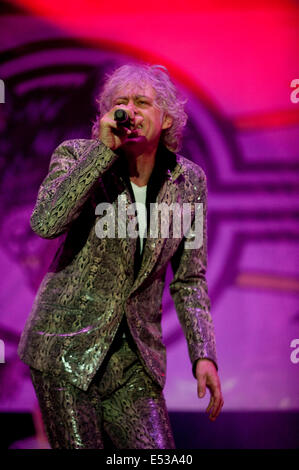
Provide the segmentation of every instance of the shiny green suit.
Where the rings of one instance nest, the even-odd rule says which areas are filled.
[[[63,142],[53,153],[48,174],[42,183],[31,219],[31,226],[35,233],[44,238],[61,237],[61,242],[54,259],[40,286],[30,315],[23,331],[18,350],[20,358],[34,370],[69,384],[85,392],[89,391],[115,339],[123,318],[128,328],[128,334],[136,346],[136,352],[139,362],[152,382],[162,390],[165,384],[166,354],[161,332],[162,298],[167,264],[171,262],[174,274],[170,290],[187,342],[190,359],[194,370],[198,358],[209,358],[217,366],[214,331],[205,276],[206,263],[206,178],[202,168],[180,155],[175,154],[160,145],[156,157],[156,163],[147,188],[147,206],[151,202],[173,204],[202,202],[204,218],[203,229],[203,245],[199,248],[187,250],[184,235],[179,238],[164,238],[159,231],[158,237],[147,236],[141,258],[136,268],[136,254],[138,249],[138,238],[98,238],[95,227],[102,216],[96,214],[96,206],[103,201],[116,206],[119,196],[126,207],[134,202],[134,196],[127,176],[125,160],[98,140],[78,139]],[[170,212],[169,225],[171,235],[173,226],[173,218]],[[116,225],[123,223],[116,209]]]

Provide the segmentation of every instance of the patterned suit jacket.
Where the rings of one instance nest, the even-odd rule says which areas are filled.
[[[98,203],[105,202],[115,205],[119,196],[127,207],[134,202],[134,197],[125,168],[124,159],[96,139],[75,139],[65,141],[56,148],[51,159],[48,173],[41,185],[30,221],[33,231],[41,237],[50,239],[60,236],[61,242],[49,269],[41,283],[19,343],[18,354],[22,361],[36,369],[60,376],[81,389],[86,390],[108,351],[124,316],[137,347],[138,355],[151,377],[163,388],[165,384],[166,352],[161,330],[162,298],[167,264],[171,262],[174,276],[170,286],[170,291],[187,343],[189,355],[194,372],[197,359],[207,358],[213,361],[217,369],[214,327],[210,313],[210,303],[205,275],[207,254],[206,247],[206,177],[201,167],[180,155],[171,152],[160,145],[157,154],[155,167],[147,187],[147,206],[151,201],[164,204],[203,202],[203,245],[196,249],[186,249],[187,239],[182,232],[181,238],[163,237],[160,230],[157,237],[148,236],[145,240],[140,268],[135,273],[133,260],[138,247],[136,238],[99,238],[96,233],[96,224],[102,218],[94,211]],[[173,218],[170,212],[169,225],[171,234]],[[117,227],[118,211],[115,209]]]

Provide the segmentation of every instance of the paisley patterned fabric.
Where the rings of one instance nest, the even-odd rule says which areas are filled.
[[[135,344],[128,336],[124,338],[118,333],[107,355],[86,392],[65,381],[34,369],[30,368],[32,381],[37,395],[49,443],[52,449],[101,449],[105,448],[128,449],[174,449],[175,445],[165,401],[161,387],[151,379],[140,362],[136,350]]]
[[[48,174],[42,183],[31,218],[31,226],[35,233],[44,238],[60,237],[61,241],[53,261],[40,286],[19,343],[18,354],[23,361],[33,368],[68,382],[84,391],[88,389],[108,352],[124,317],[137,348],[136,352],[142,365],[149,375],[162,389],[165,385],[166,353],[161,330],[162,298],[167,264],[171,262],[174,274],[170,290],[187,342],[193,373],[197,359],[206,358],[212,360],[217,368],[214,328],[210,312],[210,303],[205,276],[207,252],[206,245],[206,178],[202,168],[180,155],[172,153],[164,147],[159,147],[155,167],[147,187],[147,206],[152,200],[160,204],[203,202],[203,243],[200,248],[187,249],[187,237],[164,238],[159,230],[157,238],[149,234],[144,244],[142,256],[138,258],[139,238],[99,238],[96,233],[96,224],[102,218],[94,212],[98,202],[107,202],[115,206],[116,225],[125,223],[116,208],[119,197],[127,207],[134,202],[134,196],[127,176],[125,159],[118,153],[114,152],[97,139],[77,139],[65,141],[56,148],[51,158]],[[173,217],[170,211],[169,224],[169,234],[173,229]]]

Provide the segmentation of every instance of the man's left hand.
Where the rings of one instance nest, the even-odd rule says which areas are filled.
[[[215,421],[220,412],[224,402],[221,390],[221,386],[219,377],[215,366],[213,362],[207,359],[201,359],[197,361],[195,374],[197,378],[198,384],[198,389],[197,389],[199,398],[203,398],[206,393],[206,387],[208,387],[210,391],[210,401],[208,406],[206,410],[207,414],[210,410],[210,414],[209,418],[211,421]]]

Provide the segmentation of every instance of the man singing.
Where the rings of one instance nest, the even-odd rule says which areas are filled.
[[[92,139],[78,139],[63,141],[55,150],[51,158],[48,174],[42,183],[31,218],[31,228],[41,237],[50,239],[60,236],[61,242],[49,269],[42,282],[20,340],[18,351],[20,357],[29,367],[51,448],[81,449],[102,448],[112,444],[116,449],[174,449],[175,445],[163,394],[166,377],[166,353],[161,330],[162,298],[167,264],[171,263],[173,274],[170,291],[187,343],[193,374],[197,381],[198,397],[204,396],[208,387],[211,399],[206,410],[214,422],[223,405],[217,362],[214,333],[206,280],[207,235],[206,230],[206,176],[201,167],[178,154],[183,130],[187,120],[182,99],[164,67],[144,64],[121,66],[108,77],[98,98],[99,114],[92,128]],[[157,218],[157,209],[173,207],[190,208],[190,230],[179,230],[183,225],[171,210]],[[118,122],[115,110],[123,109],[123,122]],[[202,223],[198,224],[197,207],[202,207]],[[167,237],[163,233],[162,226],[167,228]]]

